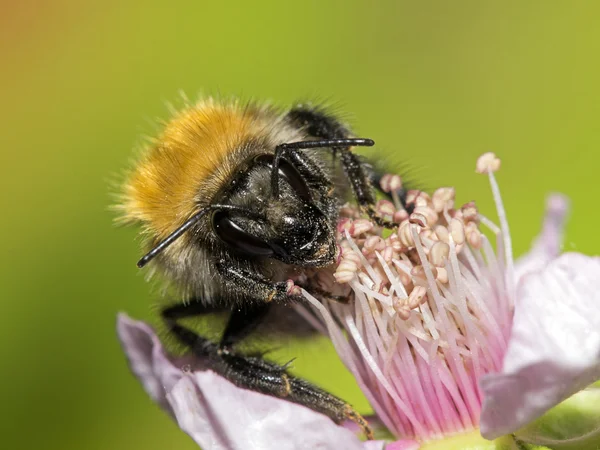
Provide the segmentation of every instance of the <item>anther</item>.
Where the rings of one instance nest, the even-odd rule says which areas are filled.
[[[484,173],[495,172],[499,170],[501,165],[500,159],[492,152],[487,152],[489,153],[485,153],[478,158],[476,165],[476,172],[484,174]]]
[[[472,222],[479,223],[479,214],[478,209],[475,202],[471,201],[471,202],[464,204],[461,208],[463,219],[465,223]]]
[[[449,280],[447,270],[443,267],[439,267],[437,270],[437,275],[436,279],[441,283],[443,284],[447,284]]]
[[[376,208],[376,212],[382,216],[393,216],[396,210],[393,204],[393,203],[388,200],[379,200],[377,203]]]
[[[385,242],[381,237],[377,236],[369,236],[365,241],[363,246],[362,253],[366,255],[375,251],[382,251],[385,247]]]
[[[415,308],[427,301],[427,289],[422,286],[415,286],[409,295],[408,302],[408,306],[411,310]]]
[[[402,223],[403,221],[408,219],[409,215],[407,211],[403,209],[396,211],[393,215],[393,221],[396,223]]]
[[[450,234],[454,243],[459,245],[464,243],[465,239],[465,232],[463,223],[457,219],[452,219],[449,225]]]
[[[409,221],[411,224],[415,224],[424,229],[427,225],[427,218],[422,214],[416,213],[412,213],[409,217]]]
[[[358,219],[353,222],[352,226],[349,231],[352,237],[355,237],[368,232],[372,230],[374,226],[372,222],[366,219]]]
[[[407,192],[406,203],[411,205],[413,202],[416,207],[421,206],[426,206],[431,205],[431,197],[426,193],[422,191],[416,190],[411,190]]]
[[[432,207],[428,206],[417,206],[411,215],[411,218],[415,214],[420,214],[425,217],[426,221],[426,225],[430,227],[434,225],[438,220],[438,216],[436,212]]]
[[[400,241],[403,246],[408,247],[414,247],[414,240],[412,235],[411,226],[410,222],[406,221],[400,225],[397,233]]]
[[[449,241],[449,232],[447,228],[441,225],[438,225],[434,227],[434,231],[440,242],[448,243]]]
[[[360,257],[354,250],[350,249],[345,252],[343,257],[342,260],[345,261],[349,261],[353,263],[357,266],[357,268],[361,266],[362,265],[362,261]]]
[[[432,196],[432,200],[433,206],[436,212],[440,213],[446,210],[452,209],[454,207],[455,193],[454,188],[450,187],[441,187],[436,190]]]
[[[411,308],[406,304],[406,299],[401,299],[396,297],[393,301],[392,306],[394,310],[402,320],[408,320],[410,317],[411,312]]]
[[[396,175],[387,174],[382,177],[380,181],[380,185],[382,190],[387,193],[399,190],[402,186],[402,181],[400,176]]]
[[[433,265],[434,266],[439,268],[444,267],[448,259],[450,246],[444,242],[438,241],[433,244],[430,250],[429,257],[430,260]]]
[[[466,239],[470,246],[478,250],[481,246],[482,240],[481,234],[475,222],[470,222],[465,225],[465,233]]]

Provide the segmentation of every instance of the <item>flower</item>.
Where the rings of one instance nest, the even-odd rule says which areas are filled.
[[[454,191],[450,188],[439,188],[431,197],[424,192],[408,191],[408,200],[414,202],[414,211],[409,215],[398,202],[381,201],[378,206],[379,213],[402,221],[397,231],[384,238],[381,229],[362,219],[354,207],[345,208],[346,218],[340,222],[341,258],[332,279],[351,285],[355,301],[344,304],[303,293],[322,322],[314,324],[330,336],[340,357],[354,376],[381,421],[395,436],[426,442],[479,429],[485,438],[492,439],[515,432],[563,400],[600,378],[600,259],[573,253],[559,255],[562,231],[568,203],[563,196],[553,195],[549,198],[542,232],[528,255],[513,264],[510,232],[494,173],[501,164],[494,154],[485,154],[477,161],[477,172],[488,174],[498,211],[500,227],[480,214],[473,202],[454,210]],[[498,254],[480,229],[483,224],[496,236]],[[402,186],[399,178],[389,176],[381,181],[384,189]],[[334,283],[321,274],[317,284],[322,291]]]
[[[477,172],[488,174],[497,207],[500,227],[479,213],[473,201],[455,210],[452,188],[440,188],[431,195],[409,190],[407,200],[416,206],[410,213],[402,208],[396,193],[403,183],[397,175],[382,178],[382,188],[390,192],[395,202],[379,201],[376,211],[385,218],[400,223],[398,230],[387,235],[353,206],[344,206],[339,226],[340,259],[334,269],[317,271],[301,281],[333,296],[317,299],[291,282],[290,290],[303,293],[309,304],[296,307],[317,328],[329,335],[340,357],[357,380],[382,424],[400,440],[386,445],[383,441],[360,442],[349,424],[335,425],[330,419],[303,406],[238,387],[204,367],[201,359],[169,357],[150,326],[121,314],[117,323],[118,334],[134,374],[139,378],[150,397],[172,415],[182,429],[204,448],[219,449],[254,448],[274,449],[319,448],[414,450],[428,448],[433,441],[451,438],[450,448],[463,448],[462,437],[482,435],[490,440],[517,431],[563,400],[600,378],[600,259],[569,252],[560,256],[560,243],[568,202],[560,194],[549,197],[542,231],[528,254],[513,263],[510,232],[494,174],[501,162],[491,153],[478,159]],[[497,252],[481,229],[486,226],[495,236]],[[354,292],[347,303],[332,300],[338,295],[347,295]],[[576,441],[570,441],[571,448],[580,448]],[[598,429],[586,436],[598,436]]]

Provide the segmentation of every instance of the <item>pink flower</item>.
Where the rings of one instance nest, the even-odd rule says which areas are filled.
[[[384,238],[376,227],[365,227],[353,208],[347,208],[348,218],[342,222],[341,260],[333,277],[339,282],[349,282],[356,301],[346,304],[316,298],[303,292],[322,322],[313,324],[330,336],[342,360],[355,377],[378,417],[392,433],[399,437],[425,442],[479,429],[485,438],[492,439],[515,432],[560,402],[600,378],[600,259],[573,253],[559,255],[562,230],[567,210],[567,199],[556,194],[549,198],[542,232],[529,253],[514,264],[507,220],[493,173],[501,164],[494,154],[485,154],[478,160],[478,172],[488,174],[498,211],[500,227],[481,215],[473,202],[454,210],[454,191],[449,188],[438,189],[431,197],[421,192],[408,192],[417,207],[410,216],[399,205],[381,202],[379,210],[393,217],[404,217],[398,231]],[[497,256],[487,237],[480,230],[482,223],[496,236]],[[320,276],[319,288],[333,285]]]

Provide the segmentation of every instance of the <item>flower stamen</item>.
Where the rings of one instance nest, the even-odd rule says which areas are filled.
[[[500,228],[480,214],[474,201],[455,209],[453,188],[438,188],[431,197],[423,191],[408,191],[406,200],[415,204],[415,211],[403,218],[396,232],[384,238],[380,227],[370,226],[348,204],[343,208],[348,221],[339,227],[341,260],[333,276],[337,282],[350,284],[355,299],[347,304],[333,303],[326,299],[317,300],[308,293],[302,292],[324,323],[342,360],[354,375],[376,412],[392,432],[399,436],[425,441],[478,427],[482,396],[477,379],[500,368],[508,337],[506,324],[511,321],[513,300],[507,298],[506,270],[513,264],[497,257],[485,235],[479,229],[480,222],[495,232],[506,255],[512,259],[506,218],[492,171],[500,167],[496,157],[488,155],[477,166],[489,174],[501,222]],[[380,201],[377,208],[386,216],[396,217],[401,210],[396,202]],[[382,179],[384,190],[399,181],[390,177]]]

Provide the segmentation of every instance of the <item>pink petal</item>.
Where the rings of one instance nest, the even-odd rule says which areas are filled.
[[[505,434],[511,433],[540,416],[552,407],[600,378],[600,258],[594,258],[576,253],[567,253],[548,264],[542,271],[524,276],[518,288],[517,303],[512,331],[501,374],[491,374],[480,380],[484,395],[483,410],[481,416],[481,434],[488,439],[493,439]]]
[[[306,449],[382,450],[384,441],[372,441],[364,444],[350,431],[336,424],[325,416],[303,406],[237,387],[210,370],[185,372],[178,368],[175,361],[165,356],[161,343],[149,326],[120,314],[117,323],[118,334],[134,374],[139,378],[149,395],[163,407],[174,414],[180,427],[203,448],[219,450],[258,448],[267,450]]]
[[[546,201],[546,209],[541,232],[535,240],[530,251],[515,262],[515,280],[518,282],[525,274],[541,270],[550,262],[560,254],[561,250],[565,222],[568,215],[569,205],[569,201],[564,195],[558,194],[551,194]]]
[[[411,440],[401,440],[388,444],[385,448],[385,450],[418,450],[421,446],[417,441]]]

